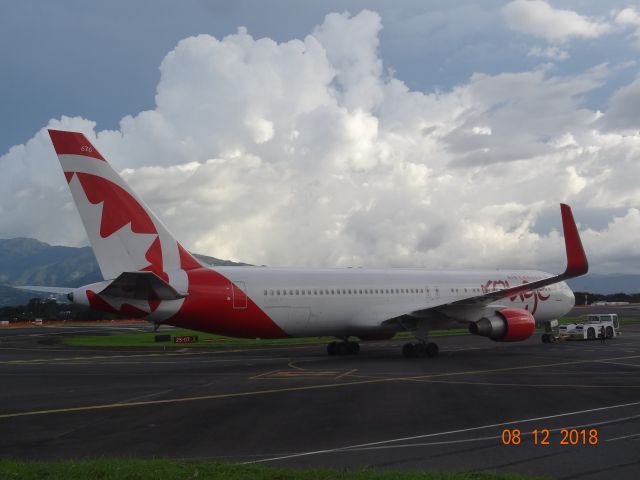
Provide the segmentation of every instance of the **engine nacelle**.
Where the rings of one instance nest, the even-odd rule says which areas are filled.
[[[523,309],[505,308],[495,312],[491,315],[480,319],[480,320],[469,325],[469,329],[470,333],[482,336],[488,337],[495,341],[520,341],[525,340],[531,336],[535,329],[535,320],[529,311]]]

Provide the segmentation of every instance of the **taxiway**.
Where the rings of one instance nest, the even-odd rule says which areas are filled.
[[[329,357],[321,345],[266,347],[187,348],[178,350],[81,348],[61,346],[56,337],[86,332],[86,328],[44,327],[0,330],[0,458],[51,459],[93,457],[151,457],[206,458],[236,463],[255,462],[284,466],[341,468],[363,466],[454,471],[487,470],[551,476],[555,478],[637,478],[640,465],[640,325],[623,327],[623,336],[602,344],[594,342],[540,343],[539,333],[526,342],[506,344],[466,335],[436,338],[442,352],[437,359],[405,359],[400,355],[401,341],[363,343],[359,356]],[[562,429],[597,429],[598,445],[561,445]],[[503,430],[521,430],[519,445],[503,445]],[[536,444],[531,431],[549,429],[548,445]],[[141,326],[102,327],[91,330],[107,334]]]

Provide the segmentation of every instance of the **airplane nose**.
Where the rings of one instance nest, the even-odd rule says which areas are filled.
[[[575,296],[572,290],[568,288],[566,290],[566,295],[569,306],[572,308],[575,306]]]

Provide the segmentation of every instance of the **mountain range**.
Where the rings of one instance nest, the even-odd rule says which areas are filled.
[[[75,287],[103,280],[91,247],[77,247],[55,246],[30,238],[13,238],[11,239],[0,239],[0,306],[24,304],[31,298],[39,296],[46,298],[47,294],[38,294],[11,288],[12,285],[34,285]],[[631,294],[640,292],[640,275],[632,275],[614,274],[610,275],[588,274],[588,275],[567,281],[571,288],[576,291],[605,294],[610,294],[622,292]],[[198,254],[193,254],[206,264],[220,266],[236,266],[249,265]]]

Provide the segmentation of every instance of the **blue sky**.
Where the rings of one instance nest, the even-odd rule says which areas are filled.
[[[159,77],[158,66],[165,55],[183,38],[203,32],[221,38],[245,25],[255,38],[267,37],[280,41],[303,37],[330,12],[358,12],[366,7],[380,13],[384,27],[380,35],[380,53],[386,67],[392,69],[410,88],[422,91],[447,90],[466,81],[474,72],[493,73],[530,69],[541,62],[540,57],[526,56],[532,46],[544,44],[534,37],[509,30],[500,17],[498,10],[508,2],[487,0],[482,2],[417,1],[398,2],[380,1],[212,1],[203,0],[130,2],[119,0],[106,2],[26,0],[4,4],[0,33],[0,61],[4,68],[0,78],[5,124],[0,134],[0,152],[24,142],[44,123],[63,114],[84,116],[98,122],[98,128],[115,128],[123,116],[153,107],[155,90]],[[565,46],[571,51],[571,58],[554,66],[559,73],[575,72],[601,62],[621,63],[636,58],[638,51],[620,35]],[[611,9],[621,9],[631,2],[552,2],[556,8],[576,8],[583,14],[607,18]],[[589,104],[602,108],[612,90],[626,83],[635,75],[633,69],[626,69],[609,80],[606,88],[590,93]]]
[[[640,9],[628,2],[515,0],[511,1],[302,2],[296,1],[168,1],[140,2],[24,1],[4,4],[0,22],[3,122],[0,138],[0,163],[5,171],[0,236],[27,235],[57,244],[87,243],[53,163],[42,129],[49,125],[86,131],[130,179],[171,228],[187,232],[185,242],[193,250],[257,263],[320,265],[409,265],[424,266],[551,265],[557,260],[558,201],[572,202],[600,271],[628,271],[640,255],[632,241],[620,245],[617,236],[637,225],[639,196],[632,181],[638,158],[639,106]],[[204,225],[171,213],[194,202],[187,197],[194,190],[187,177],[206,179],[212,185],[234,181],[237,188],[196,190],[200,202],[193,216],[212,219]],[[64,213],[70,224],[59,229],[60,219],[39,218],[38,202],[45,201]],[[177,188],[155,169],[183,171],[185,178],[174,178],[185,195],[161,193]],[[241,49],[245,62],[234,63],[234,79],[227,78],[223,65]],[[243,218],[226,216],[241,200]],[[233,240],[260,235],[261,246]],[[263,92],[253,84],[254,77],[262,78]],[[269,180],[278,188],[259,188]],[[22,221],[30,214],[38,226]],[[316,186],[317,199],[306,200]],[[33,177],[42,172],[50,173],[46,179]],[[301,249],[311,238],[315,247]]]

